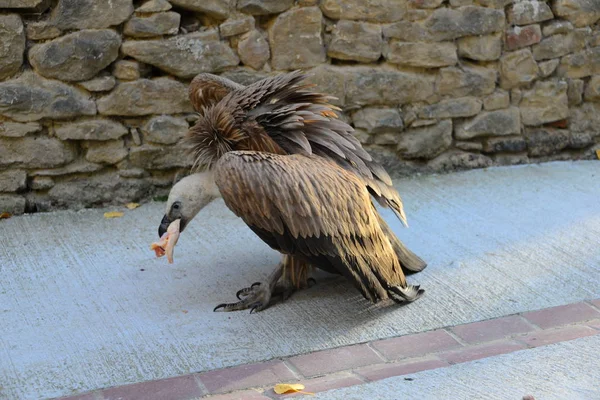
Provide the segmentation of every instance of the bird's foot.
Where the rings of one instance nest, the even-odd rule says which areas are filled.
[[[392,286],[388,288],[388,293],[391,299],[398,303],[411,302],[415,301],[419,298],[425,293],[425,289],[420,289],[420,285],[407,285],[406,287],[396,286]]]
[[[250,313],[261,311],[269,307],[272,303],[273,296],[277,294],[271,287],[271,285],[259,282],[255,282],[249,287],[239,290],[236,294],[236,296],[240,301],[233,303],[223,303],[216,306],[213,311],[222,311],[226,312],[250,309]]]
[[[240,301],[233,303],[223,303],[216,306],[214,311],[222,311],[226,312],[250,309],[250,313],[261,311],[269,307],[277,301],[286,301],[297,289],[290,282],[284,281],[277,284],[272,288],[270,284],[266,283],[256,282],[250,286],[237,291],[236,296]],[[317,283],[313,278],[308,278],[305,285],[301,288],[307,287],[311,287]]]

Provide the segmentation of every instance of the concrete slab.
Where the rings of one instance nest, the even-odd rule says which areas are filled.
[[[320,393],[315,396],[302,396],[303,399],[337,400],[392,399],[415,400],[470,399],[503,400],[520,400],[526,395],[530,395],[539,400],[587,400],[600,399],[600,371],[598,357],[600,350],[600,335],[529,350],[525,350],[434,370],[420,372],[406,376],[395,377],[372,383]]]
[[[279,258],[218,200],[203,211],[180,238],[172,266],[148,250],[163,212],[163,204],[149,204],[125,213],[124,218],[105,220],[102,209],[32,215],[0,220],[0,399],[39,399],[292,355],[580,301],[600,297],[600,164],[596,161],[479,170],[443,176],[420,177],[396,182],[404,199],[411,229],[402,229],[389,213],[384,213],[401,238],[431,265],[423,272],[408,278],[428,290],[423,299],[404,307],[372,307],[347,282],[322,273],[316,286],[293,296],[290,300],[259,314],[211,312],[216,303],[234,300],[237,289],[266,277]]]

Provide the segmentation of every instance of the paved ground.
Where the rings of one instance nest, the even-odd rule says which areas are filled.
[[[273,360],[105,389],[60,400],[194,400],[201,398],[208,400],[267,400],[290,396],[274,393],[274,385],[280,383],[302,383],[305,387],[304,391],[328,398],[385,399],[399,398],[394,393],[409,394],[406,382],[419,381],[412,393],[432,399],[521,399],[502,395],[505,387],[513,393],[532,393],[537,396],[550,394],[569,399],[597,386],[598,396],[585,395],[584,399],[591,400],[600,399],[600,388],[597,384],[600,373],[596,350],[600,343],[597,339],[580,342],[579,338],[592,337],[600,338],[600,299],[593,301],[575,303],[424,332],[341,347]],[[439,369],[435,376],[441,384],[437,386],[433,379],[424,383],[418,372]],[[498,364],[493,356],[516,352],[521,354]],[[456,369],[453,365],[467,363],[467,367]],[[399,376],[404,378],[378,382],[387,378]],[[563,349],[574,349],[568,357]],[[566,345],[570,341],[585,344]],[[340,391],[333,390],[345,387],[350,389]],[[479,363],[469,363],[474,360],[483,360]],[[486,370],[480,365],[491,365]],[[428,389],[420,389],[424,384]]]
[[[519,400],[525,395],[532,395],[535,399],[552,400],[600,400],[600,362],[597,357],[600,352],[600,335],[572,341],[485,359],[434,370],[411,374],[409,380],[404,377],[395,377],[383,381],[326,392],[313,397],[306,396],[305,399],[338,400],[390,399],[423,400],[456,399]]]
[[[162,204],[148,204],[112,221],[103,219],[103,210],[41,214],[0,221],[0,356],[0,399],[34,399],[51,397],[261,361],[456,325],[600,297],[600,228],[598,164],[592,161],[494,169],[398,181],[398,186],[406,204],[411,229],[403,231],[395,220],[392,224],[408,245],[431,264],[425,271],[410,278],[428,290],[425,297],[406,307],[372,307],[344,281],[320,273],[318,286],[294,296],[291,300],[259,314],[211,312],[216,303],[233,300],[236,290],[267,275],[278,258],[218,201],[203,212],[181,237],[172,267],[164,259],[156,260],[148,249],[162,215]]]

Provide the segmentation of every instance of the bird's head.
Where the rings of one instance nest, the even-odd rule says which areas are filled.
[[[180,227],[179,231],[182,232],[190,221],[207,205],[213,200],[220,196],[218,189],[216,186],[212,172],[201,172],[187,176],[175,184],[170,191],[167,202],[165,214],[161,221],[158,231],[160,238],[164,234],[171,223],[179,218],[180,221]]]

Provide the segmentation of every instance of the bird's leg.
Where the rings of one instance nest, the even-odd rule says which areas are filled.
[[[236,296],[240,301],[236,303],[224,303],[217,306],[213,311],[235,311],[250,308],[251,312],[264,310],[274,303],[275,299],[285,301],[297,290],[313,286],[316,282],[313,278],[307,277],[311,266],[304,261],[285,254],[281,262],[264,283],[260,282],[255,282],[249,287],[243,288],[236,293]]]
[[[216,306],[214,311],[236,311],[250,308],[250,312],[261,311],[265,309],[271,304],[271,300],[278,282],[283,274],[284,264],[282,261],[269,276],[265,283],[256,282],[249,287],[242,289],[236,293],[236,295],[240,301],[235,303],[223,303]]]
[[[283,274],[276,288],[276,293],[284,300],[288,299],[295,291],[302,289],[311,287],[316,283],[315,279],[309,276],[312,267],[305,261],[299,258],[289,255],[285,255],[282,262],[283,264]]]

